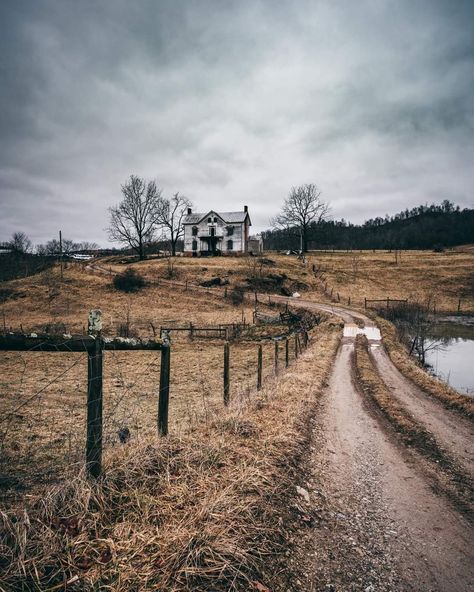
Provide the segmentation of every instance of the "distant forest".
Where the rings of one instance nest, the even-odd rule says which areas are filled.
[[[328,220],[310,226],[308,249],[439,249],[464,244],[474,243],[474,209],[461,209],[446,199],[439,205],[423,205],[403,211],[392,216],[379,217],[369,220],[359,225],[349,223],[343,219],[338,221]],[[299,249],[300,241],[297,227],[286,230],[270,230],[262,233],[265,250]]]

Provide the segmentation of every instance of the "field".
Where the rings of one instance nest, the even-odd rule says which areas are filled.
[[[210,325],[247,322],[249,326],[230,345],[231,406],[223,406],[223,339],[190,338],[186,333],[171,332],[170,438],[157,438],[157,398],[160,370],[160,353],[106,351],[104,365],[104,477],[96,484],[84,477],[87,368],[85,353],[2,352],[0,356],[0,408],[1,484],[0,493],[2,544],[0,559],[8,589],[63,589],[67,581],[90,590],[103,586],[122,592],[131,589],[248,589],[267,582],[275,590],[288,590],[293,567],[277,549],[288,549],[301,535],[299,528],[315,518],[302,509],[294,484],[307,485],[301,458],[308,454],[311,426],[326,391],[340,336],[340,320],[323,316],[311,332],[310,349],[296,361],[293,337],[290,341],[290,368],[285,368],[284,347],[279,347],[279,374],[274,369],[274,337],[286,338],[288,325],[253,325],[253,297],[235,306],[231,297],[237,285],[252,292],[299,293],[307,300],[341,303],[363,308],[364,298],[436,299],[437,310],[456,311],[461,297],[461,311],[473,310],[472,279],[474,252],[403,253],[395,258],[394,253],[312,253],[305,259],[271,253],[261,260],[251,258],[175,259],[172,271],[166,258],[139,262],[109,257],[90,266],[68,265],[61,280],[58,268],[2,284],[2,324],[8,330],[83,333],[90,308],[103,310],[104,334],[157,338],[161,326]],[[112,287],[112,275],[131,266],[145,276],[148,285],[136,294],[125,294]],[[263,389],[257,393],[257,346],[263,346]],[[199,291],[195,285],[220,277],[220,288]],[[126,446],[120,442],[119,431],[126,427],[132,436]],[[276,315],[275,307],[258,304],[261,314]],[[297,299],[288,298],[294,311]]]
[[[292,291],[299,291],[304,297],[322,301],[328,300],[336,300],[339,292],[340,301],[347,304],[349,297],[352,306],[364,306],[364,299],[379,299],[390,298],[424,302],[429,299],[439,311],[456,312],[461,299],[461,312],[474,312],[474,250],[468,246],[439,253],[428,251],[318,251],[309,252],[304,263],[293,256],[270,253],[266,256],[267,264],[261,265],[254,259],[234,258],[213,258],[203,259],[177,258],[174,267],[174,278],[180,281],[200,282],[215,277],[220,277],[229,281],[230,285],[249,285],[247,279],[251,278],[260,291],[278,291],[282,285]],[[167,260],[154,260],[132,264],[150,279],[166,278],[168,274]],[[109,258],[102,265],[115,271],[122,271],[127,264],[127,259]],[[276,279],[266,285],[258,281],[259,277],[270,275],[284,275],[288,277],[280,282]],[[324,293],[324,284],[328,287]]]
[[[449,312],[458,310],[459,300],[462,312],[474,312],[474,252],[470,249],[436,253],[429,251],[406,251],[389,253],[385,251],[340,252],[319,252],[311,254],[310,260],[316,264],[329,288],[339,293],[342,300],[347,304],[347,298],[351,297],[351,304],[362,306],[365,299],[382,299],[387,297],[412,301],[426,302],[430,300],[437,310]]]
[[[40,483],[55,482],[66,467],[81,463],[85,446],[87,367],[86,353],[1,352],[0,361],[0,397],[2,464],[2,492],[7,499],[28,494]],[[89,309],[99,308],[103,311],[105,335],[117,335],[125,326],[130,336],[151,337],[162,325],[171,326],[192,324],[199,326],[226,323],[252,322],[253,308],[247,304],[234,306],[227,300],[205,293],[200,297],[191,291],[163,286],[150,286],[133,295],[126,295],[112,288],[110,278],[84,272],[74,266],[66,270],[61,282],[58,269],[9,283],[10,297],[3,307],[5,323],[14,330],[83,333]],[[172,332],[170,433],[179,436],[190,432],[199,424],[211,422],[223,409],[223,339],[190,338],[185,334]],[[128,427],[133,439],[143,438],[157,434],[157,396],[160,372],[160,352],[106,352],[104,363],[104,446],[110,448],[119,445],[118,431]],[[230,344],[230,397],[236,403],[245,402],[256,387],[258,343],[263,346],[263,382],[274,377],[274,336],[287,334],[289,328],[285,325],[253,326],[246,330],[244,336]],[[284,347],[279,348],[280,369],[284,367]],[[278,312],[261,305],[260,309],[274,315]],[[294,345],[292,341],[290,360],[294,360]]]
[[[81,333],[85,330],[88,311],[97,307],[103,311],[105,335],[128,334],[132,336],[151,337],[163,326],[252,322],[253,305],[249,302],[236,306],[222,296],[223,287],[215,294],[184,289],[185,281],[195,284],[218,277],[225,283],[230,294],[235,286],[272,293],[298,291],[308,300],[346,302],[351,298],[351,306],[362,307],[365,298],[403,298],[435,301],[438,310],[456,311],[461,297],[461,311],[474,311],[473,285],[474,251],[404,252],[397,255],[386,252],[311,252],[304,263],[295,257],[271,253],[263,261],[252,258],[214,258],[204,259],[178,258],[173,262],[172,279],[182,284],[178,287],[169,284],[170,268],[166,258],[134,263],[127,258],[106,258],[98,262],[99,270],[70,264],[61,281],[57,267],[24,279],[2,283],[2,321],[5,329]],[[0,397],[3,492],[7,495],[26,494],[36,482],[55,481],[65,467],[81,461],[84,448],[86,381],[86,360],[84,354],[6,353],[0,356]],[[184,435],[203,422],[210,423],[223,406],[223,340],[190,339],[182,333],[172,333],[170,432]],[[156,434],[157,392],[160,369],[160,355],[152,352],[106,352],[104,369],[105,446],[118,446],[118,431],[126,426],[135,438]],[[263,380],[273,378],[274,346],[271,337],[286,331],[283,326],[264,329],[252,327],[244,337],[231,345],[231,398],[236,401],[246,401],[256,386],[257,343],[263,343]],[[132,295],[114,290],[107,272],[122,272],[130,264],[150,282],[144,290]],[[280,347],[280,368],[283,364],[284,351]],[[269,315],[276,312],[260,305]]]

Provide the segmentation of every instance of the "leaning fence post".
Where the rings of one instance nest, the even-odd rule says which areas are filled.
[[[224,367],[223,371],[224,405],[228,406],[229,402],[229,398],[230,384],[229,377],[230,355],[229,344],[227,341],[224,345]]]
[[[275,341],[275,352],[274,357],[275,375],[279,374],[278,373],[279,359],[279,345],[278,341]]]
[[[95,478],[100,477],[102,461],[102,429],[103,393],[103,342],[101,336],[101,310],[91,310],[89,313],[88,332],[95,340],[88,350],[88,377],[87,400],[87,426],[86,449],[86,464],[88,475]]]
[[[166,436],[168,433],[168,421],[169,399],[170,367],[170,343],[168,333],[165,331],[161,352],[160,379],[158,409],[158,431],[160,436]]]
[[[257,375],[257,390],[260,390],[262,386],[262,345],[260,344],[258,348],[258,354]]]
[[[289,365],[289,343],[288,336],[285,341],[285,365],[287,369]]]

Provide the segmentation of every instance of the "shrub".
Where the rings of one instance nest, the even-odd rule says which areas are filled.
[[[230,297],[232,304],[236,306],[242,304],[244,300],[244,291],[243,287],[239,286],[236,286],[232,291],[230,295]]]
[[[134,292],[139,290],[145,286],[145,281],[143,277],[137,272],[133,268],[128,268],[123,272],[116,275],[113,279],[113,284],[116,289],[126,292]]]

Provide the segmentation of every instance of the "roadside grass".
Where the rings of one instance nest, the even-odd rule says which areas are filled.
[[[234,400],[230,409],[196,426],[192,433],[160,439],[149,434],[109,450],[105,457],[105,476],[95,484],[87,481],[82,474],[71,474],[60,486],[52,488],[25,511],[14,515],[0,514],[1,551],[0,560],[0,585],[3,590],[92,590],[105,589],[121,592],[133,590],[206,591],[213,590],[288,589],[290,575],[286,553],[291,546],[291,532],[298,515],[291,504],[301,480],[299,462],[309,443],[311,417],[332,365],[340,335],[334,324],[326,321],[314,330],[311,346],[279,380],[269,381],[262,391],[244,400]]]
[[[376,321],[381,331],[383,339],[383,343],[391,359],[401,373],[412,381],[427,394],[436,398],[442,402],[445,407],[456,410],[471,419],[474,419],[474,399],[466,395],[463,395],[451,387],[445,382],[431,375],[418,365],[414,359],[410,356],[404,345],[398,338],[395,326],[387,320],[377,316]]]

